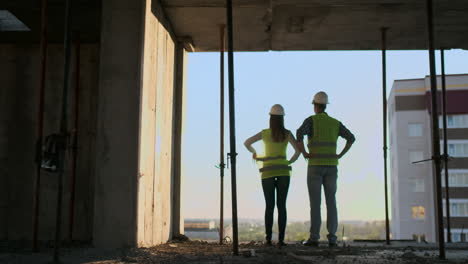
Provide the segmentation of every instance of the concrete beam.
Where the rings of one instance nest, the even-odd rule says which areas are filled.
[[[234,21],[235,41],[234,46],[237,51],[300,50],[380,50],[379,28],[388,26],[388,49],[394,50],[407,49],[426,49],[424,16],[424,3],[417,0],[402,1],[356,0],[300,0],[248,1],[240,0],[234,2]],[[218,51],[217,25],[225,23],[225,3],[221,0],[164,0],[164,7],[173,23],[175,30],[179,36],[183,35],[192,36],[197,51]],[[435,30],[440,42],[435,45],[451,48],[466,48],[468,41],[468,12],[465,1],[461,0],[435,2]]]

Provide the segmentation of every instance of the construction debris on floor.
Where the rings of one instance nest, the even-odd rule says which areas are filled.
[[[136,263],[153,264],[158,263],[204,263],[208,264],[221,263],[282,263],[321,263],[326,264],[331,263],[348,264],[361,263],[414,263],[418,264],[431,263],[468,263],[468,244],[448,244],[447,249],[447,260],[439,260],[436,244],[423,244],[412,242],[403,243],[393,242],[389,247],[380,242],[358,243],[352,243],[329,249],[326,243],[317,248],[305,247],[298,242],[294,243],[290,242],[287,246],[282,247],[274,246],[267,246],[260,242],[241,243],[239,250],[239,256],[233,256],[231,245],[220,245],[216,243],[210,243],[203,241],[182,241],[178,240],[154,247],[148,248],[126,248],[109,250],[90,248],[64,248],[62,252],[61,263],[113,264]],[[3,249],[0,253],[0,263],[11,264],[26,264],[51,263],[51,250],[46,250],[41,253],[35,253],[22,251],[5,252]]]

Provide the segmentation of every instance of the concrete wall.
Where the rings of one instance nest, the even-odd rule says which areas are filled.
[[[165,242],[170,238],[172,225],[172,211],[179,208],[172,208],[173,138],[174,91],[176,87],[174,78],[176,41],[171,33],[170,26],[163,13],[158,1],[144,0],[135,1],[125,0],[104,0],[102,19],[98,122],[98,133],[96,182],[94,228],[94,245],[105,247],[136,246],[149,246]]]
[[[138,246],[151,246],[168,240],[171,227],[171,183],[172,135],[173,101],[174,95],[175,43],[168,31],[160,21],[163,17],[158,8],[152,10],[150,1],[146,1],[144,11],[145,20],[143,41],[142,72],[140,131],[139,189],[138,208]]]
[[[180,215],[180,150],[183,113],[185,52],[176,39],[158,1],[154,0],[103,0],[102,5],[101,43],[82,45],[80,60],[80,101],[78,143],[78,166],[73,239],[89,241],[99,247],[150,246],[165,242],[171,238],[172,233],[183,233],[183,219]],[[35,45],[1,45],[0,50],[0,132],[0,240],[32,240],[33,191],[36,174],[35,155],[39,81],[39,47]],[[50,45],[48,51],[44,135],[58,132],[63,81],[63,45]],[[57,175],[43,172],[41,182],[39,240],[53,240],[55,231]],[[70,172],[71,155],[67,155],[67,166],[64,180],[63,237],[67,238],[69,227]],[[73,121],[72,105],[76,55],[73,50],[71,66],[70,126]]]
[[[0,126],[0,240],[32,240],[32,226],[34,182],[36,176],[35,153],[35,143],[37,138],[39,74],[39,45],[0,45],[0,52]],[[92,227],[94,168],[95,115],[97,84],[98,44],[81,45],[80,66],[80,103],[77,170],[74,230],[74,240],[90,240],[92,236]],[[50,45],[48,49],[45,95],[44,136],[58,131],[63,78],[63,49],[61,45]],[[56,185],[57,174],[42,172],[41,182],[39,221],[39,240],[52,240],[55,231]],[[67,165],[64,181],[63,237],[68,234],[71,163],[71,155],[67,155]],[[75,76],[76,54],[73,50],[72,56],[71,79]],[[70,103],[70,114],[74,97],[72,80]],[[74,118],[70,118],[70,128]]]

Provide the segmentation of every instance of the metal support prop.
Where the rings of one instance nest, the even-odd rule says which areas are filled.
[[[67,134],[67,124],[68,92],[69,82],[70,62],[71,46],[70,39],[71,13],[71,0],[65,0],[65,16],[64,39],[64,74],[62,98],[62,102],[60,126],[60,131],[61,139],[59,145],[58,172],[58,183],[57,198],[56,219],[55,242],[53,257],[53,262],[58,263],[59,261],[59,255],[61,235],[61,226],[63,190],[63,179],[65,163],[66,140]]]
[[[446,83],[445,68],[444,49],[440,49],[441,61],[441,70],[442,92],[442,107],[443,129],[443,144],[444,152],[443,159],[444,157],[445,187],[445,196],[446,208],[447,238],[447,242],[451,244],[451,235],[450,214],[449,191],[449,180],[448,159],[448,155],[447,132],[447,124],[446,101],[447,103],[446,94]]]
[[[442,197],[441,184],[441,168],[440,145],[438,113],[437,86],[435,60],[434,39],[433,16],[433,9],[432,0],[426,0],[427,16],[428,43],[429,49],[430,73],[431,95],[432,109],[431,113],[432,117],[432,132],[433,140],[432,138],[433,152],[434,170],[436,178],[436,188],[437,224],[439,247],[439,259],[445,259],[445,251],[443,219]]]
[[[386,33],[389,28],[381,28],[382,46],[382,85],[383,119],[383,147],[384,169],[384,184],[385,206],[385,220],[386,240],[386,244],[390,246],[390,234],[389,224],[388,201],[388,177],[387,170],[388,172],[387,165],[387,149],[388,151],[387,142],[387,105],[386,74]]]
[[[79,112],[79,103],[80,81],[80,42],[79,35],[80,34],[76,33],[75,54],[76,54],[75,65],[75,80],[74,113],[73,143],[72,144],[73,149],[71,179],[69,209],[69,230],[68,238],[71,242],[73,240],[73,236],[74,216],[76,184],[77,162],[78,140]]]
[[[225,166],[224,161],[224,51],[225,41],[224,32],[225,26],[221,24],[220,29],[220,167],[219,165],[220,171],[220,217],[219,234],[220,244],[223,244],[224,230],[224,170]]]
[[[232,0],[226,0],[227,23],[228,39],[228,68],[229,90],[229,111],[230,133],[230,150],[231,172],[231,181],[232,203],[232,213],[233,235],[233,251],[234,255],[238,255],[238,230],[237,207],[237,197],[236,174],[236,154],[235,121],[235,109],[234,86],[234,80],[233,41],[233,9]]]
[[[36,171],[36,177],[34,185],[33,212],[33,251],[38,251],[38,232],[39,218],[40,196],[41,165],[42,155],[43,134],[45,89],[46,70],[47,54],[47,32],[48,10],[48,4],[47,0],[42,0],[41,5],[41,28],[40,51],[40,72],[39,95],[38,118],[36,154],[36,160],[37,164]]]

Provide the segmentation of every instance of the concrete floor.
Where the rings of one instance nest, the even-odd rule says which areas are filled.
[[[288,246],[280,248],[273,246],[268,247],[259,242],[244,243],[240,245],[240,256],[232,256],[231,245],[221,245],[199,241],[191,241],[187,242],[173,242],[150,248],[124,248],[108,250],[83,247],[63,248],[62,263],[114,264],[121,263],[244,263],[336,263],[344,264],[349,263],[468,263],[468,243],[447,245],[447,260],[439,260],[436,244],[424,244],[411,242],[407,243],[399,243],[395,242],[390,246],[386,246],[382,243],[351,243],[343,247],[341,243],[339,248],[329,249],[324,243],[319,249],[302,246],[299,242],[290,242]],[[50,263],[52,250],[50,248],[41,253],[35,253],[23,251],[16,251],[3,247],[0,252],[0,263],[17,264]]]

